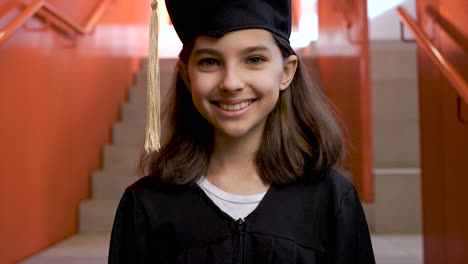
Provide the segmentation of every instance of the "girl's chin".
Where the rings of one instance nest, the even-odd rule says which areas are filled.
[[[236,139],[244,137],[247,133],[247,132],[243,130],[239,131],[240,130],[233,130],[223,129],[216,132],[218,132],[217,134],[226,138],[229,138]]]
[[[255,137],[263,134],[263,129],[262,131],[263,126],[260,126],[256,125],[258,126],[248,127],[238,127],[240,126],[232,127],[219,127],[215,129],[215,133],[225,138],[236,139],[241,139],[247,137],[251,137],[251,136]]]

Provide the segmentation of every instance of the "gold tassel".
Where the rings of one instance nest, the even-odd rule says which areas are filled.
[[[159,17],[158,2],[155,0],[151,4],[152,10],[150,30],[150,39],[149,50],[148,69],[147,104],[146,131],[145,143],[144,148],[147,153],[157,151],[160,149],[161,128],[160,115],[160,74],[158,54]]]

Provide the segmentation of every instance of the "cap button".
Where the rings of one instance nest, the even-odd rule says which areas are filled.
[[[151,6],[153,10],[157,9],[158,5],[158,2],[155,0],[153,2],[152,0]]]

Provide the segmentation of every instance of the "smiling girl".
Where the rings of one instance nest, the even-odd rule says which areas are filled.
[[[166,5],[175,28],[184,45],[180,54],[173,89],[173,103],[169,109],[170,134],[160,150],[148,154],[147,161],[148,175],[127,188],[122,198],[115,217],[109,255],[109,263],[283,263],[319,264],[324,263],[375,263],[368,229],[360,201],[352,184],[336,170],[343,157],[343,138],[331,108],[323,94],[308,78],[302,62],[289,45],[291,27],[290,0],[202,0],[166,0]]]

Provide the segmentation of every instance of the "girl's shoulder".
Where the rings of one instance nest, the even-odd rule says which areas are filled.
[[[352,182],[346,177],[336,169],[332,169],[325,178],[325,180],[330,186],[334,193],[336,197],[342,197],[349,194],[350,191],[354,190],[354,186]]]
[[[336,169],[332,169],[328,172],[324,173],[309,172],[304,175],[303,180],[300,181],[301,188],[304,188],[304,193],[312,199],[326,203],[332,202],[332,206],[337,210],[341,208],[345,200],[359,201],[358,195],[352,182]]]
[[[139,179],[125,189],[124,196],[129,196],[133,200],[144,206],[147,205],[158,205],[163,207],[178,204],[182,204],[189,200],[193,199],[193,197],[199,195],[196,189],[193,185],[182,185],[161,183],[155,176],[146,176]]]
[[[345,193],[349,191],[354,186],[351,181],[347,178],[340,172],[336,169],[332,168],[330,171],[318,173],[313,171],[308,171],[300,178],[299,182],[306,186],[313,188],[320,186],[320,188],[332,189],[338,194]]]
[[[169,184],[163,183],[156,177],[151,175],[147,175],[137,180],[128,187],[129,188],[134,190],[138,192],[170,192],[179,190],[180,191],[184,185]]]

